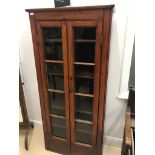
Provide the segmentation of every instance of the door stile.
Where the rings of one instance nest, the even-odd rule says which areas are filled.
[[[46,73],[44,67],[45,69],[44,60],[44,40],[43,33],[41,29],[41,26],[39,22],[37,22],[38,39],[39,54],[39,58],[41,70],[42,81],[44,98],[45,106],[46,120],[48,121],[46,121],[48,133],[50,135],[52,133],[52,129],[50,125],[50,119],[49,114],[50,116],[49,111],[49,107],[48,103],[49,103],[47,91],[47,86],[44,81],[46,81],[47,78]]]
[[[72,24],[71,22],[67,22],[67,26],[68,42],[68,56],[69,64],[68,62],[69,66],[69,92],[70,108],[70,119],[71,135],[71,142],[74,143],[75,141],[75,121],[74,123],[75,119],[74,111],[75,107],[74,102],[75,102],[74,95],[74,87],[75,89],[74,82],[74,55],[73,50],[74,52],[73,39],[74,41],[72,29]]]
[[[100,20],[97,22],[96,39],[96,43],[95,60],[95,68],[94,79],[95,77],[94,82],[94,96],[93,113],[93,127],[92,142],[93,146],[96,146],[97,142],[97,129],[98,123],[97,125],[98,119],[98,114],[99,100],[99,96],[100,80],[100,71],[101,65],[100,67],[101,57],[101,49],[102,41],[101,43],[102,35],[102,20]]]
[[[67,26],[65,22],[63,22],[62,25],[62,37],[63,43],[62,41],[63,53],[64,71],[64,80],[65,96],[65,102],[66,118],[66,128],[67,138],[68,144],[70,147],[70,115],[69,100],[69,83],[68,78],[69,74],[68,71],[69,73],[68,68],[68,56],[67,41],[68,41],[67,38]]]

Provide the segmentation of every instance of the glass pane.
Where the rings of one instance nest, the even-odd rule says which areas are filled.
[[[52,125],[52,130],[53,136],[61,137],[62,138],[66,138],[66,122],[65,124],[66,120],[64,119],[54,117],[53,116],[51,121]]]
[[[64,94],[63,94],[52,92],[49,93],[50,108],[50,114],[58,115],[61,116],[65,116],[65,99]]]
[[[46,63],[46,67],[48,80],[48,88],[51,89],[60,90],[64,90],[64,79],[63,68],[63,64],[58,64],[52,63],[54,64],[50,63]]]
[[[76,66],[75,64],[74,70],[75,68],[75,92],[81,93],[92,94],[93,94],[94,90],[94,66],[77,65]]]
[[[94,80],[92,79],[76,78],[75,83],[75,92],[89,94],[93,94],[94,88]]]
[[[92,144],[92,139],[93,109],[93,105],[94,85],[94,77],[95,59],[96,39],[96,27],[75,27],[73,28],[74,34],[74,59],[75,85],[75,91],[74,89],[75,95],[75,141],[88,144]]]
[[[75,114],[77,119],[88,120],[88,121],[92,121],[93,117],[92,118],[93,110],[93,98],[81,96],[75,96],[75,110],[76,114]]]
[[[62,41],[61,28],[59,27],[55,28],[54,26],[54,28],[50,27],[51,28],[46,27],[48,28],[43,28],[44,42],[45,49],[44,47],[45,53],[45,59],[50,60],[63,60],[62,51]]]
[[[95,40],[96,38],[96,27],[75,27],[74,29],[74,33],[75,39],[88,39]]]
[[[61,27],[45,27],[47,28],[43,28],[44,38],[47,39],[61,39],[62,37]]]
[[[94,79],[94,66],[89,66],[79,65],[75,65],[75,69],[74,67],[75,71],[76,74],[75,75],[76,79],[79,78]]]
[[[49,42],[45,41],[45,59],[50,60],[61,60],[62,61],[63,60],[62,51],[62,43],[60,42]]]
[[[62,32],[61,27],[47,27],[42,29],[43,33],[44,41],[44,54],[45,68],[47,75],[47,79],[46,79],[48,91],[49,103],[49,110],[51,122],[52,130],[52,135],[57,137],[66,138],[66,127],[65,108],[65,100],[64,85],[64,73],[62,44]]]
[[[75,42],[75,61],[78,62],[87,62],[94,63],[95,59],[95,43],[78,42]]]
[[[76,132],[75,137],[77,142],[86,143],[87,144],[91,144],[92,142],[92,124],[89,124],[76,122]]]
[[[74,37],[75,43],[75,61],[78,62],[85,62],[94,63],[95,59],[95,51],[96,35],[96,27],[78,27],[74,28],[74,33],[75,39]]]

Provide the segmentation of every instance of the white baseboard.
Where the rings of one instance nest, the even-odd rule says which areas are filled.
[[[42,121],[35,120],[31,119],[28,120],[31,122],[33,122],[34,126],[37,126],[40,125],[38,126],[42,125]]]
[[[105,135],[104,136],[104,145],[108,145],[120,148],[122,147],[122,143],[123,139],[121,139],[109,136]]]
[[[117,138],[105,135],[104,136],[104,145],[107,145],[116,147],[121,148],[122,146],[122,141],[124,140]],[[42,121],[41,121],[30,119],[30,121],[34,123],[34,126],[38,126],[42,125]]]

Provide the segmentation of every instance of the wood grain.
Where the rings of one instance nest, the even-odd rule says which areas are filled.
[[[101,155],[102,153],[103,136],[104,132],[104,126],[105,110],[106,92],[107,79],[107,75],[109,55],[110,38],[111,14],[111,10],[105,10],[103,16],[104,16],[103,25],[103,35],[102,48],[101,63],[101,67],[100,84],[100,95],[99,102],[98,121],[98,136],[97,138],[98,152],[97,154]]]
[[[107,72],[109,56],[110,34],[110,30],[112,13],[112,9],[115,5],[105,5],[103,6],[73,7],[54,8],[36,9],[26,9],[29,14],[32,36],[34,51],[35,61],[37,73],[38,84],[41,108],[46,149],[67,155],[72,155],[70,154],[79,155],[102,155],[102,150],[104,127],[105,108],[106,90]],[[91,122],[93,126],[92,137],[92,145],[81,143],[75,141],[75,122],[84,120],[75,119],[75,95],[91,97],[93,98],[93,121]],[[51,116],[49,113],[49,104],[48,91],[60,93],[64,93],[65,97],[65,104],[66,134],[67,139],[65,139],[52,135]],[[62,31],[62,39],[54,40],[46,40],[52,42],[62,42],[63,52],[63,61],[51,60],[44,60],[44,40],[42,32],[43,27],[61,27]],[[64,91],[58,90],[48,89],[46,81],[47,81],[47,73],[45,69],[45,63],[58,63],[63,64],[64,70],[64,74],[58,72],[54,75],[64,76]],[[79,62],[74,62],[74,42],[84,42],[96,43],[95,56],[95,63]],[[75,85],[75,78],[89,78],[94,79],[94,94],[74,93]],[[74,36],[73,29],[74,25],[76,27],[96,27],[96,40],[74,40]],[[75,65],[80,65],[91,66],[95,68],[95,72],[94,75],[75,73],[74,68]]]

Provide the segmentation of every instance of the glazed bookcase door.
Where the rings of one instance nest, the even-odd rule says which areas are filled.
[[[101,48],[102,26],[102,21],[73,21],[67,23],[68,46],[69,60],[69,79],[70,109],[71,141],[71,152],[75,153],[76,151],[82,151],[78,153],[87,154],[90,150],[90,154],[95,154],[94,149],[96,147],[97,137],[98,104],[99,96],[99,86],[100,68]]]
[[[44,99],[45,105],[44,103],[46,122],[48,131],[48,135],[52,138],[48,141],[50,141],[50,146],[52,146],[57,150],[67,150],[64,152],[69,152],[70,148],[69,149],[70,143],[70,131],[69,118],[69,114],[68,87],[68,75],[67,58],[66,25],[62,22],[57,22],[51,21],[53,22],[39,21],[41,22],[37,22],[37,27],[39,43],[39,59],[40,57],[42,83],[43,87]]]

